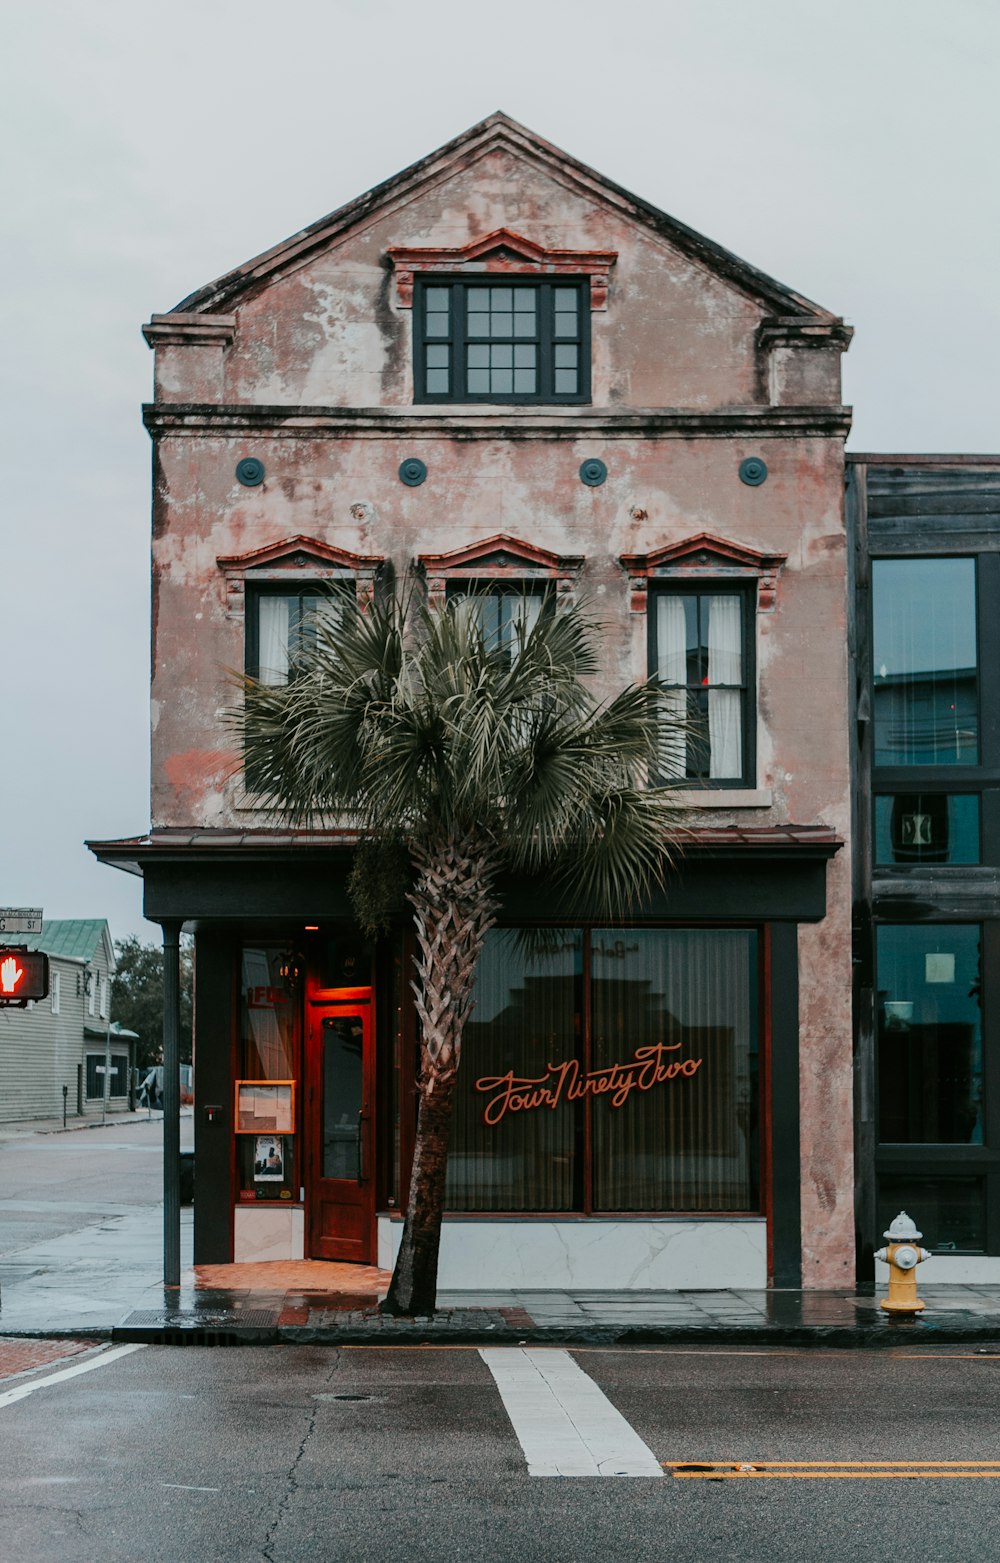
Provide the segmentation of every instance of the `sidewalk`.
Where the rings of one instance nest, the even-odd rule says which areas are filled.
[[[174,1291],[162,1287],[163,1207],[129,1196],[144,1153],[155,1156],[160,1135],[118,1131],[148,1121],[139,1114],[115,1116],[103,1138],[110,1153],[122,1158],[96,1192],[62,1180],[0,1191],[0,1221],[8,1221],[8,1248],[0,1257],[0,1339],[101,1339],[173,1344],[299,1343],[328,1345],[489,1344],[736,1346],[754,1350],[806,1346],[922,1349],[939,1344],[975,1344],[1000,1352],[1000,1286],[920,1286],[927,1311],[913,1320],[892,1319],[878,1307],[878,1298],[847,1292],[752,1291],[644,1292],[615,1290],[612,1274],[604,1291],[441,1292],[433,1318],[401,1320],[379,1315],[378,1304],[388,1287],[389,1275],[371,1267],[310,1261],[192,1267],[192,1211],[182,1208],[182,1286]],[[27,1152],[21,1141],[50,1132],[48,1166],[82,1167],[101,1152],[100,1136],[87,1152],[90,1136],[61,1138],[61,1123],[0,1126],[0,1143],[11,1178]],[[80,1163],[74,1145],[86,1151]]]
[[[878,1298],[845,1293],[740,1290],[707,1292],[533,1291],[441,1293],[433,1318],[395,1319],[377,1312],[390,1277],[373,1268],[313,1261],[191,1268],[191,1212],[183,1212],[181,1289],[165,1290],[159,1278],[162,1236],[159,1211],[121,1213],[103,1227],[37,1244],[0,1263],[0,1336],[46,1338],[66,1336],[166,1344],[249,1344],[370,1345],[415,1344],[706,1345],[758,1347],[883,1347],[916,1349],[939,1344],[976,1343],[1000,1346],[1000,1288],[961,1286],[920,1289],[927,1311],[913,1320],[890,1319],[878,1306]]]

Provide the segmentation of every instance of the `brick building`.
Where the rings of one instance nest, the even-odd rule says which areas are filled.
[[[694,833],[679,872],[614,928],[583,906],[533,955],[513,937],[517,927],[547,921],[544,885],[512,885],[480,970],[477,1008],[466,1036],[440,1274],[444,1286],[841,1286],[855,1279],[847,540],[840,356],[852,334],[842,321],[498,114],[375,189],[187,298],[144,328],[155,355],[155,397],[144,413],[154,448],[152,811],[147,835],[93,845],[102,860],[143,874],[146,916],[196,936],[196,1260],[307,1256],[391,1260],[413,1134],[415,1047],[406,930],[370,949],[355,931],[345,888],[351,838],[332,829],[292,830],[259,807],[219,716],[235,699],[227,668],[280,681],[331,580],[367,594],[410,579],[438,606],[473,582],[495,601],[496,632],[585,590],[607,619],[605,689],[655,673],[703,723],[704,744],[672,759],[689,784]],[[485,1122],[475,1082],[511,1067],[527,1077],[564,1060],[597,1075],[660,1039],[700,1062],[696,1075],[612,1102],[605,1096]]]

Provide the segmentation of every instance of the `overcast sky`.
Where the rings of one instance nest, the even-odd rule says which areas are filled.
[[[1000,309],[997,291],[1000,5],[989,0],[627,0],[507,0],[489,5],[446,0],[169,0],[34,0],[8,9],[2,48],[4,291],[0,627],[7,684],[0,713],[0,904],[42,904],[48,916],[108,916],[114,936],[159,934],[141,919],[141,882],[94,863],[81,841],[139,833],[149,825],[147,756],[149,448],[139,406],[150,395],[152,358],[140,335],[141,322],[438,146],[497,108],[849,321],[857,332],[845,365],[846,399],[855,405],[853,450],[996,452]]]

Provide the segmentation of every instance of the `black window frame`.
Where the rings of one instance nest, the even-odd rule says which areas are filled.
[[[246,585],[244,596],[245,629],[244,642],[244,667],[248,676],[259,679],[260,635],[259,609],[261,598],[268,597],[298,598],[300,604],[300,623],[302,601],[306,599],[316,600],[331,596],[330,587],[343,589],[345,583],[313,579],[308,581],[280,582],[261,581]],[[289,646],[290,663],[293,649]]]
[[[740,777],[714,777],[706,770],[680,777],[658,776],[657,781],[688,782],[694,788],[743,790],[755,788],[757,760],[757,712],[756,635],[757,583],[722,579],[700,579],[691,581],[656,580],[649,583],[647,607],[647,663],[650,677],[657,678],[659,664],[657,630],[659,598],[666,596],[705,597],[725,595],[737,596],[742,603],[741,642],[742,669],[741,698],[742,760]],[[688,683],[687,688],[689,697],[696,687]],[[666,689],[680,688],[673,685],[661,685]]]
[[[565,276],[527,277],[485,272],[461,275],[430,275],[415,279],[413,306],[413,398],[415,404],[579,405],[591,403],[591,291],[589,277]],[[534,341],[538,345],[537,372],[539,389],[533,393],[468,392],[466,382],[465,348],[469,343],[467,297],[470,288],[506,287],[537,292],[537,336],[518,339],[512,335],[511,343]],[[577,334],[579,383],[577,391],[557,393],[554,388],[555,321],[554,294],[556,288],[572,288],[577,294]],[[435,336],[431,343],[426,333],[426,296],[428,288],[449,288],[449,328],[447,336]],[[450,387],[447,392],[426,390],[427,345],[446,345],[450,348]],[[502,343],[505,339],[484,339]]]
[[[865,632],[868,640],[865,675],[870,698],[874,700],[875,565],[885,561],[897,563],[972,559],[975,564],[976,651],[978,760],[956,764],[934,762],[900,765],[877,764],[874,730],[870,736],[868,754],[859,779],[867,785],[872,911],[871,961],[873,992],[878,993],[876,937],[881,926],[901,927],[910,922],[974,924],[981,928],[982,949],[981,996],[984,1086],[984,1143],[978,1144],[895,1142],[879,1138],[878,1038],[874,1043],[875,1099],[874,1165],[876,1197],[881,1201],[882,1179],[936,1179],[944,1187],[951,1178],[978,1178],[984,1195],[985,1241],[982,1249],[960,1249],[959,1254],[1000,1255],[1000,995],[991,973],[1000,967],[1000,924],[988,886],[1000,861],[1000,704],[997,700],[1000,660],[1000,553],[986,546],[954,547],[944,534],[927,533],[920,548],[899,549],[874,538],[869,557],[869,581]],[[918,861],[884,863],[876,857],[875,812],[877,798],[914,794],[975,796],[979,801],[980,860],[977,864]],[[897,892],[904,881],[913,882],[914,916],[907,917]],[[965,886],[965,915],[958,915],[952,887]],[[925,1231],[924,1244],[935,1249],[935,1232]]]

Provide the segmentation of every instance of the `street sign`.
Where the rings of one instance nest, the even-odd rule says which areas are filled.
[[[15,934],[41,934],[42,930],[43,912],[41,908],[0,907],[0,936]]]
[[[49,964],[47,955],[30,950],[23,946],[0,945],[0,1007],[18,1006],[22,1007],[30,1001],[35,1001],[46,998],[49,992]]]

